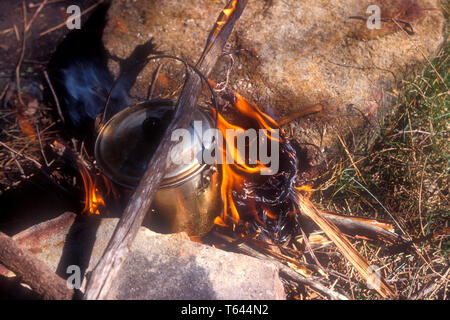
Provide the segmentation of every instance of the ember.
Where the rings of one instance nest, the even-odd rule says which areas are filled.
[[[85,205],[82,213],[94,214],[99,215],[101,211],[100,210],[105,208],[106,206],[105,202],[103,197],[99,191],[99,186],[98,175],[95,176],[93,180],[88,169],[83,165],[81,161],[79,161],[79,167],[80,167],[79,171],[81,175],[83,183],[85,194]],[[103,180],[107,186],[110,183],[104,178]]]

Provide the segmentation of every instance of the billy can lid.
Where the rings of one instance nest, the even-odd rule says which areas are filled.
[[[97,164],[106,176],[117,183],[126,187],[133,187],[137,186],[160,142],[166,129],[170,123],[175,110],[174,101],[158,99],[145,102],[126,108],[115,115],[101,128],[95,144],[95,156]],[[165,175],[159,187],[166,187],[183,182],[202,170],[206,165],[202,163],[200,154],[206,148],[210,147],[210,143],[202,143],[202,133],[212,127],[212,120],[208,113],[197,108],[193,115],[193,122],[187,130],[171,133],[174,140],[178,141],[169,153]]]

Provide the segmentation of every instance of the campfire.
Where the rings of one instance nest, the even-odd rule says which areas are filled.
[[[96,41],[101,38],[101,32],[85,40],[83,32],[105,28],[108,4],[101,4],[82,28],[69,34],[55,52],[46,72],[46,84],[63,134],[39,139],[44,154],[52,154],[71,179],[80,207],[79,214],[100,219],[120,215],[120,220],[101,258],[90,276],[82,293],[84,299],[104,299],[128,255],[141,225],[162,233],[186,233],[191,240],[223,250],[242,253],[277,265],[293,298],[305,297],[301,287],[306,286],[330,299],[348,299],[347,295],[329,281],[329,270],[323,267],[316,254],[317,248],[336,246],[344,260],[349,262],[369,288],[384,298],[398,298],[397,290],[379,274],[349,239],[362,239],[392,247],[406,245],[411,239],[397,233],[393,224],[375,219],[349,216],[325,210],[311,199],[314,189],[301,177],[311,167],[308,161],[308,150],[289,135],[283,126],[293,120],[306,115],[323,112],[322,104],[317,104],[285,117],[269,116],[264,105],[258,105],[234,89],[212,78],[213,68],[222,57],[225,45],[246,6],[247,1],[231,0],[221,12],[207,39],[203,53],[194,66],[182,58],[158,51],[157,41],[152,39],[136,48],[128,59],[119,62],[119,71],[114,76],[109,69],[104,48],[97,47]],[[65,282],[30,254],[21,250],[7,235],[0,234],[1,245],[9,248],[7,254],[0,254],[0,263],[19,276],[36,292],[47,298],[72,299],[73,291],[65,287]],[[175,62],[184,68],[184,75],[165,87],[155,88],[161,79],[170,77],[169,71],[165,74],[161,64],[155,68],[147,99],[138,102],[130,98],[129,93],[142,69],[161,63]],[[35,130],[22,120],[21,130],[36,140]],[[93,45],[91,50],[75,48],[81,39]],[[101,61],[92,66],[80,64],[87,57]],[[22,265],[32,265],[34,273],[31,277]],[[40,277],[50,284],[42,286]]]

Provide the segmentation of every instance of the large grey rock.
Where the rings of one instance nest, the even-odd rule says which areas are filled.
[[[445,20],[442,14],[438,0],[400,0],[396,1],[380,0],[325,0],[309,1],[287,0],[249,1],[247,6],[230,39],[227,49],[246,48],[252,50],[235,56],[235,65],[230,76],[232,87],[276,117],[285,115],[313,104],[323,102],[326,108],[322,114],[301,119],[291,125],[292,133],[299,141],[314,144],[327,154],[338,144],[336,132],[343,137],[353,134],[353,141],[359,141],[358,129],[365,127],[373,129],[393,107],[392,88],[436,51],[443,41]],[[161,50],[166,53],[183,57],[194,63],[201,53],[207,37],[220,11],[228,1],[214,0],[185,1],[171,0],[160,1],[150,0],[116,0],[111,8],[109,24],[105,33],[104,42],[111,53],[122,58],[128,56],[135,46],[153,37]],[[409,35],[391,22],[383,22],[381,30],[368,30],[365,21],[347,18],[356,15],[368,17],[367,8],[374,4],[380,5],[384,16],[411,21],[416,34]],[[153,70],[149,68],[144,71],[133,93],[144,98]],[[229,60],[224,57],[212,78],[219,82],[225,79],[225,66]]]
[[[186,234],[160,235],[142,226],[133,244],[131,253],[119,273],[107,299],[285,299],[285,293],[275,265],[243,255],[232,253],[190,241]],[[17,234],[14,238],[20,246],[32,252],[63,277],[67,277],[66,270],[69,265],[77,265],[87,274],[95,267],[115,229],[118,219],[110,218],[100,218],[92,216],[76,219],[76,214],[66,213],[58,218],[48,221]],[[12,276],[4,267],[0,272],[3,276]]]

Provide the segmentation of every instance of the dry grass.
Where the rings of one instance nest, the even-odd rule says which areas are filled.
[[[0,110],[0,194],[4,191],[15,187],[28,178],[29,174],[46,165],[47,160],[44,156],[44,147],[55,138],[55,124],[49,115],[49,109],[27,94],[22,94],[26,104],[23,106],[19,103],[15,89],[12,85],[10,91],[12,97],[8,97],[7,101]]]

